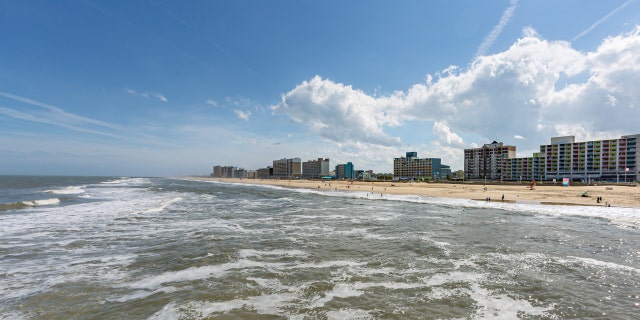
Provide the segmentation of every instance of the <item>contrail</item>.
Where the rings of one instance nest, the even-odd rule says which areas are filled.
[[[587,34],[614,15],[629,4],[635,0],[628,0],[622,4],[597,21],[588,28],[583,31],[574,37],[573,37],[571,41],[573,42]]]
[[[174,43],[131,22],[117,16],[92,2],[88,0],[80,0],[81,2],[90,7],[109,17],[118,21],[137,31],[141,32],[153,38],[170,46],[174,49],[193,61],[202,65],[212,71],[216,71],[216,68],[196,57],[190,53],[174,44]]]
[[[489,48],[490,48],[501,33],[503,29],[508,23],[511,19],[518,3],[518,0],[511,0],[510,5],[503,13],[501,18],[499,22],[485,38],[477,50],[475,54],[476,57],[480,56],[485,54]]]
[[[216,42],[206,37],[205,40],[206,42],[214,47],[228,58],[232,60],[236,63],[242,66],[249,71],[258,74],[251,67],[231,54]],[[184,20],[179,17],[171,11],[155,2],[154,1],[149,2],[161,10],[171,18],[178,22],[195,34],[199,34],[198,30]]]
[[[0,113],[14,118],[33,122],[44,123],[80,132],[89,133],[147,144],[167,145],[155,137],[151,135],[139,132],[133,131],[118,125],[94,119],[81,116],[67,112],[63,109],[52,105],[34,100],[30,98],[18,96],[10,93],[0,91],[0,97],[2,97],[34,106],[47,110],[50,113],[42,114],[36,114],[28,113],[0,106]],[[109,129],[115,132],[109,132],[98,127]],[[88,128],[85,126],[93,126],[93,128]]]

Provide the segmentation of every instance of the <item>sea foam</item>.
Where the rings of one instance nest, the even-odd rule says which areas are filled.
[[[85,186],[70,186],[62,189],[52,190],[47,190],[44,192],[55,194],[67,195],[70,194],[80,194],[85,192]]]
[[[29,206],[43,206],[56,205],[60,203],[60,200],[57,198],[49,198],[51,199],[36,200],[32,200],[22,201],[23,204]]]

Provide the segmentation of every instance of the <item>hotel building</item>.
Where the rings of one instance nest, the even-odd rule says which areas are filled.
[[[317,160],[313,160],[307,161],[302,163],[302,176],[307,179],[317,178],[321,178],[329,175],[329,159],[318,158]]]
[[[217,178],[233,178],[234,176],[234,172],[236,169],[236,167],[230,166],[221,166],[217,165],[213,167],[213,172],[210,176]]]
[[[440,158],[417,158],[417,152],[406,152],[406,157],[394,158],[394,179],[418,179],[437,180],[440,178],[441,162]]]
[[[270,166],[267,167],[258,169],[257,172],[256,177],[259,179],[270,179],[273,174],[273,168]]]
[[[273,178],[300,178],[302,175],[302,163],[300,158],[294,158],[288,159],[284,158],[282,159],[273,161]]]
[[[551,145],[540,145],[540,155],[543,160],[541,166],[546,180],[568,178],[572,180],[621,182],[626,181],[640,181],[638,175],[640,159],[640,155],[637,151],[640,144],[640,134],[626,135],[618,139],[576,142],[574,136],[556,137],[551,139]]]
[[[506,164],[504,160],[511,158],[515,158],[516,150],[516,146],[506,146],[501,142],[493,141],[491,144],[484,144],[481,148],[464,149],[464,180],[482,180],[499,180],[503,178],[503,171],[506,171]]]
[[[531,157],[519,158],[506,158],[504,162],[501,179],[514,181],[547,180],[554,180],[560,181],[564,178],[568,178],[573,181],[579,180],[588,182],[593,181],[626,182],[640,181],[639,169],[640,157],[638,150],[640,146],[640,134],[626,135],[618,139],[599,140],[580,142],[576,142],[574,136],[552,137],[549,145],[540,145],[540,151]],[[465,171],[467,168],[467,154],[465,149]]]
[[[541,164],[543,161],[539,153],[534,153],[532,157],[518,158],[513,158],[505,159],[505,166],[503,170],[502,180],[515,181],[521,181],[544,180],[544,174]]]
[[[350,162],[345,163],[347,164],[340,164],[335,167],[335,169],[336,179],[340,180],[345,179],[354,179],[356,178],[353,164]]]

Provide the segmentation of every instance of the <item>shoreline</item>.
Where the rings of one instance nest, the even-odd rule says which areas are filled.
[[[498,184],[488,185],[464,183],[447,183],[358,181],[338,180],[324,181],[316,180],[260,179],[218,178],[195,176],[183,177],[190,180],[253,184],[327,191],[369,192],[377,194],[410,195],[444,198],[465,199],[477,201],[483,201],[513,203],[528,203],[544,205],[601,206],[640,208],[640,187],[619,185],[597,185],[564,187],[560,185],[537,185],[533,190],[524,185]],[[581,196],[586,192],[587,196]],[[600,196],[601,201],[597,202]]]

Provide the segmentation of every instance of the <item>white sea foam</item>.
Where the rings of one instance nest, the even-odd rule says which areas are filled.
[[[348,191],[327,191],[311,189],[291,189],[278,186],[260,185],[245,183],[241,184],[222,182],[214,182],[230,186],[239,185],[284,190],[291,192],[320,194],[325,196],[365,199],[373,201],[385,200],[394,201],[404,201],[408,202],[450,206],[462,208],[487,208],[502,209],[510,211],[526,213],[541,214],[552,216],[581,216],[585,217],[605,219],[618,226],[640,229],[640,212],[637,208],[592,206],[554,205],[547,205],[534,202],[513,203],[491,202],[441,197],[433,197],[414,195],[401,195],[385,194],[382,196],[368,192]],[[396,218],[392,216],[387,218]]]
[[[365,310],[356,309],[340,308],[342,309],[328,311],[326,314],[328,320],[340,320],[344,319],[355,320],[359,320],[376,319]]]
[[[180,305],[173,302],[166,305],[160,310],[147,319],[159,320],[164,319],[178,319],[185,316],[200,318],[208,318],[217,313],[225,313],[237,309],[247,309],[256,311],[259,314],[263,314],[281,316],[286,316],[290,314],[285,309],[292,304],[293,300],[297,299],[296,295],[292,293],[280,293],[276,294],[268,294],[221,302],[199,302],[193,301]]]
[[[529,301],[521,299],[516,299],[504,294],[495,295],[489,290],[480,286],[479,284],[473,283],[468,290],[462,289],[461,291],[467,293],[471,299],[475,300],[476,310],[475,314],[470,318],[475,319],[518,319],[524,316],[543,316],[554,309],[554,305],[543,307],[532,305]]]
[[[640,269],[633,267],[619,264],[611,262],[603,261],[590,258],[576,257],[570,256],[565,259],[561,259],[558,261],[565,263],[578,263],[586,265],[592,267],[608,269],[615,270],[625,271],[637,274],[640,274]]]
[[[486,280],[486,275],[482,274],[455,271],[450,273],[438,274],[422,280],[430,288],[429,299],[438,300],[456,296],[467,296],[475,301],[476,310],[471,319],[515,319],[520,318],[524,315],[531,316],[542,316],[553,310],[554,305],[544,306],[534,306],[530,301],[522,299],[516,299],[505,294],[495,294],[482,286],[482,281]],[[452,288],[444,285],[459,283],[466,285]]]
[[[278,264],[259,262],[248,260],[240,260],[235,262],[231,262],[219,265],[196,267],[192,267],[177,271],[166,272],[159,275],[144,278],[129,284],[127,286],[134,288],[145,289],[156,289],[166,283],[170,283],[179,282],[199,280],[209,278],[215,278],[223,276],[230,270],[235,269],[242,269],[260,267],[264,267],[268,265],[274,266],[278,266],[283,264]]]
[[[56,205],[60,203],[60,200],[57,198],[49,198],[51,199],[33,200],[22,201],[23,204],[29,206],[45,206]]]
[[[87,186],[70,186],[62,189],[46,190],[45,192],[56,194],[68,195],[71,194],[80,194],[85,192],[85,187]]]
[[[126,302],[128,301],[142,299],[155,294],[162,293],[172,293],[178,291],[177,287],[170,286],[165,287],[155,290],[139,290],[121,297],[110,299],[111,301],[120,302]]]
[[[121,177],[121,178],[114,180],[112,180],[101,182],[101,184],[120,184],[129,180],[131,178],[125,177]]]
[[[273,256],[296,257],[306,257],[307,253],[303,251],[299,250],[275,250],[263,251],[251,249],[243,249],[239,251],[239,256],[242,258],[268,256]]]
[[[156,213],[161,212],[169,206],[175,203],[183,200],[183,198],[181,197],[176,197],[166,200],[164,200],[159,206],[148,209],[143,212],[145,213]]]

